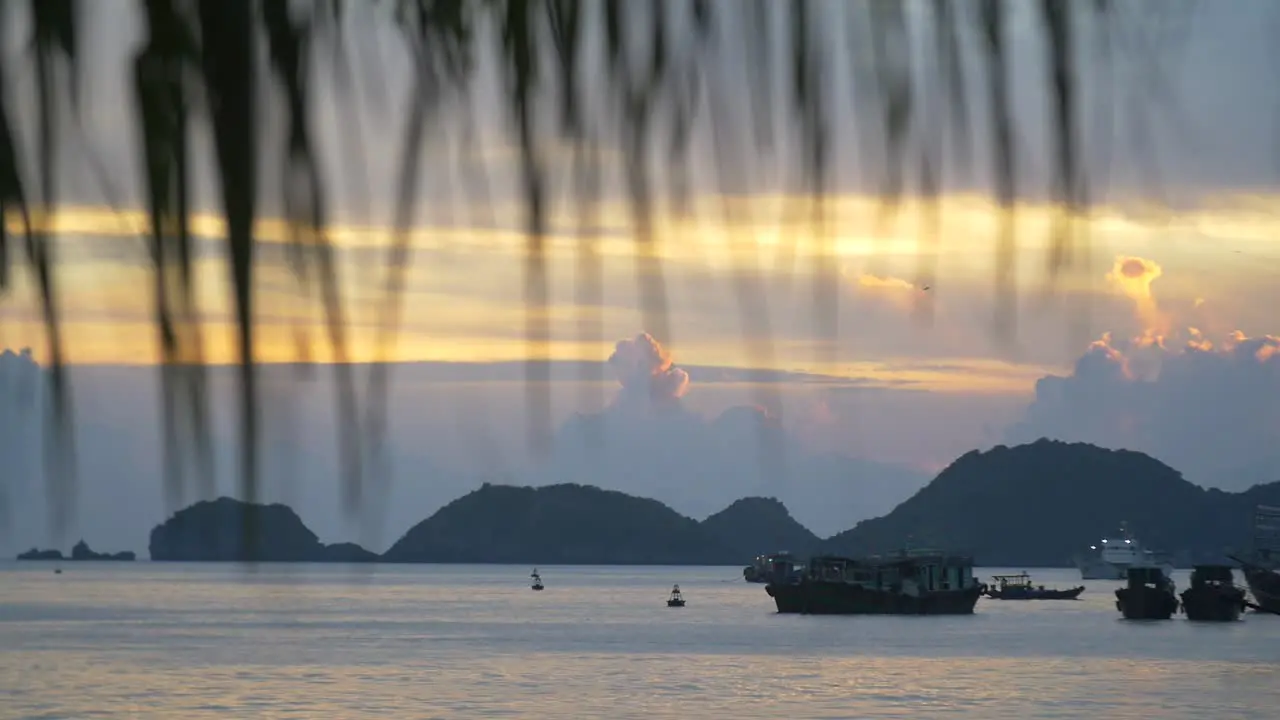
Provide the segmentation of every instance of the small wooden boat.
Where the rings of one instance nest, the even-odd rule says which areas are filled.
[[[1141,619],[1168,620],[1178,610],[1179,602],[1172,580],[1157,566],[1131,567],[1127,569],[1127,586],[1115,591],[1117,599],[1116,606],[1126,619]]]
[[[531,574],[532,582],[531,589],[535,591],[540,591],[544,589],[544,584],[536,568],[535,568]]]
[[[1247,601],[1244,590],[1235,585],[1231,567],[1223,565],[1197,565],[1193,570],[1191,578],[1191,587],[1181,593],[1182,610],[1190,621],[1233,621],[1238,620],[1245,607]]]
[[[986,587],[985,593],[988,598],[1004,600],[1066,600],[1077,599],[1085,589],[1084,585],[1068,589],[1046,588],[1042,585],[1037,586],[1033,585],[1029,576],[1026,572],[1014,575],[999,575],[993,576],[993,584]]]
[[[682,595],[678,584],[675,584],[667,601],[667,607],[685,607],[686,602]]]

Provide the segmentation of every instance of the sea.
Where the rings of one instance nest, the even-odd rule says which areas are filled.
[[[558,718],[985,718],[1247,718],[1271,716],[1280,703],[1280,617],[1249,613],[1236,624],[1196,624],[1178,615],[1171,621],[1124,622],[1114,606],[1115,582],[1091,581],[1078,601],[979,601],[975,615],[956,617],[830,617],[779,615],[761,585],[743,583],[738,567],[539,567],[547,589],[531,591],[528,567],[416,565],[268,565],[66,562],[56,575],[52,563],[0,563],[0,718]],[[1062,588],[1082,584],[1074,569],[1030,569],[1035,582]],[[668,609],[664,600],[678,582],[688,606]],[[1180,589],[1189,583],[1184,571],[1174,576]],[[981,575],[1023,570],[990,568]]]

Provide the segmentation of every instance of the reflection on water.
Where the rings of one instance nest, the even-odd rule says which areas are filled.
[[[529,591],[526,568],[493,566],[261,567],[253,572],[227,565],[76,565],[55,576],[48,566],[9,563],[0,568],[0,717],[522,717],[886,717],[1151,718],[1260,716],[1280,704],[1280,618],[1250,615],[1242,622],[1223,626],[1119,621],[1110,582],[1091,581],[1081,602],[981,602],[972,618],[777,616],[762,586],[740,582],[735,568],[541,568],[547,591]],[[1033,572],[1038,582],[1067,586],[1078,582],[1071,571]],[[689,602],[683,610],[666,608],[666,594],[677,581]]]

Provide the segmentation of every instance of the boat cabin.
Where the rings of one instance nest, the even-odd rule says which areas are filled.
[[[1191,578],[1191,587],[1196,588],[1211,585],[1217,585],[1234,586],[1234,578],[1231,566],[1213,564],[1215,565],[1200,565],[1194,566]]]
[[[757,556],[744,574],[749,580],[756,579],[778,583],[790,581],[802,572],[803,565],[797,557],[785,551]]]
[[[1148,587],[1155,589],[1173,591],[1173,581],[1158,567],[1130,567],[1127,571],[1127,582],[1129,588]]]
[[[1026,573],[1020,573],[1015,575],[992,575],[991,579],[1002,589],[1007,588],[1028,588],[1032,587],[1032,577]]]
[[[870,589],[936,591],[961,590],[976,586],[971,558],[932,550],[913,550],[888,555],[872,556],[857,559],[833,556],[822,556],[811,559],[805,576],[810,580],[861,585]]]
[[[1001,590],[1010,589],[1033,589],[1030,577],[1026,572],[1013,575],[998,575],[992,576],[993,584],[997,585]]]

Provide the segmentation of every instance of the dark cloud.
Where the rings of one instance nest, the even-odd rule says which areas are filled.
[[[1107,336],[1091,345],[1068,376],[1046,376],[1037,382],[1035,398],[1022,419],[1007,431],[1008,442],[1026,442],[1045,437],[1144,451],[1182,471],[1194,483],[1239,490],[1258,482],[1280,480],[1280,403],[1280,338],[1269,336],[1249,338],[1237,332],[1216,345],[1192,329],[1182,347],[1173,347],[1166,341],[1145,339],[1123,344]]]

